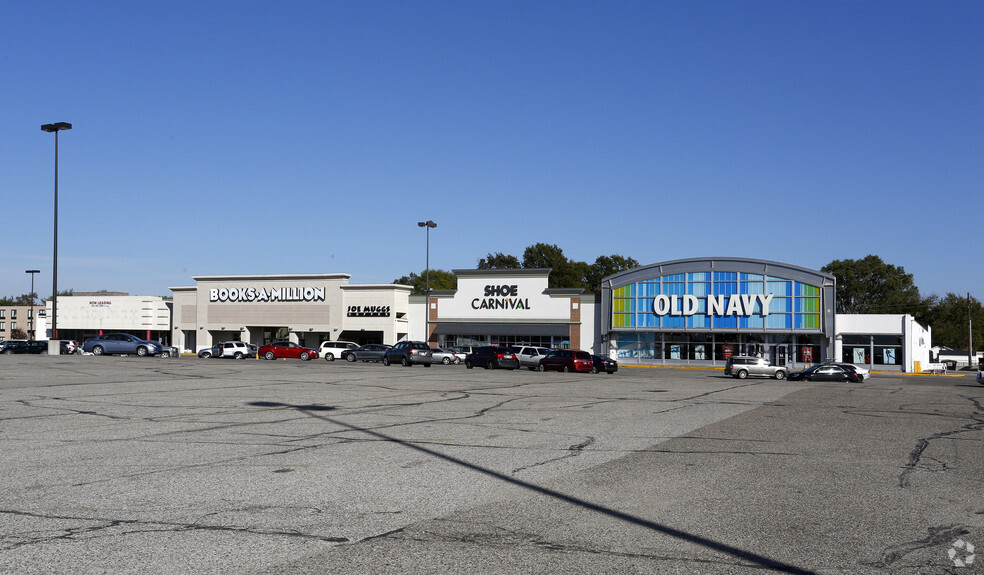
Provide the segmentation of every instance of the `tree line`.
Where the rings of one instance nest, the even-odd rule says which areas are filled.
[[[906,273],[903,267],[886,263],[879,256],[870,255],[858,260],[834,260],[820,269],[836,278],[836,314],[910,314],[921,324],[932,329],[933,345],[965,350],[969,343],[975,351],[984,347],[984,306],[969,294],[948,293],[942,297],[935,295],[923,296],[915,284],[913,275]],[[568,259],[557,245],[538,243],[525,248],[522,258],[499,252],[490,253],[477,261],[477,269],[513,269],[552,268],[547,284],[551,288],[580,288],[589,293],[600,292],[602,278],[640,266],[636,259],[619,255],[599,256],[593,264]],[[431,269],[429,279],[429,289],[455,289],[458,284],[454,273],[446,270]],[[392,282],[412,286],[414,294],[425,294],[426,272],[405,275]]]

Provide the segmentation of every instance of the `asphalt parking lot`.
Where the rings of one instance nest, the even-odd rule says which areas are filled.
[[[877,374],[864,384],[828,384],[724,378],[719,370],[623,367],[616,375],[467,370],[464,366],[402,367],[359,363],[75,356],[0,356],[0,572],[21,574],[186,573],[306,574],[409,573],[896,573],[915,574],[984,572],[971,549],[984,545],[984,389],[969,375],[939,377]]]

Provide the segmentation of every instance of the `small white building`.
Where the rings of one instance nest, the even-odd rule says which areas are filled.
[[[835,346],[834,357],[841,361],[865,366],[871,369],[899,369],[906,372],[922,372],[924,366],[932,361],[930,354],[932,342],[931,328],[921,326],[912,315],[904,314],[837,314],[835,320]]]

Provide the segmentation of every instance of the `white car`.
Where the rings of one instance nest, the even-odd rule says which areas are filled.
[[[319,351],[319,355],[329,362],[343,358],[342,353],[344,351],[357,349],[361,346],[355,343],[346,341],[326,341],[321,343]]]

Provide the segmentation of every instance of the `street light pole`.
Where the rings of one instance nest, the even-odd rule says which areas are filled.
[[[30,323],[31,327],[35,332],[35,336],[29,338],[33,340],[36,339],[36,331],[37,327],[36,325],[37,321],[34,312],[35,299],[34,284],[34,274],[40,273],[40,270],[26,270],[25,273],[31,274],[31,290],[30,294],[31,300]]]
[[[57,271],[58,239],[58,132],[64,130],[68,130],[72,129],[72,124],[65,122],[60,122],[51,124],[45,124],[41,126],[42,130],[49,133],[53,132],[55,135],[55,168],[54,191],[54,229],[53,266],[52,271],[53,277],[52,300],[52,316],[51,320],[52,324],[51,332],[52,336],[49,340],[49,354],[58,354],[60,351],[57,339]]]
[[[429,229],[438,227],[436,223],[430,220],[423,222],[418,222],[418,227],[424,227],[426,234],[426,257],[425,280],[425,341],[429,344],[430,335],[429,330],[429,312],[430,308],[429,293]]]

